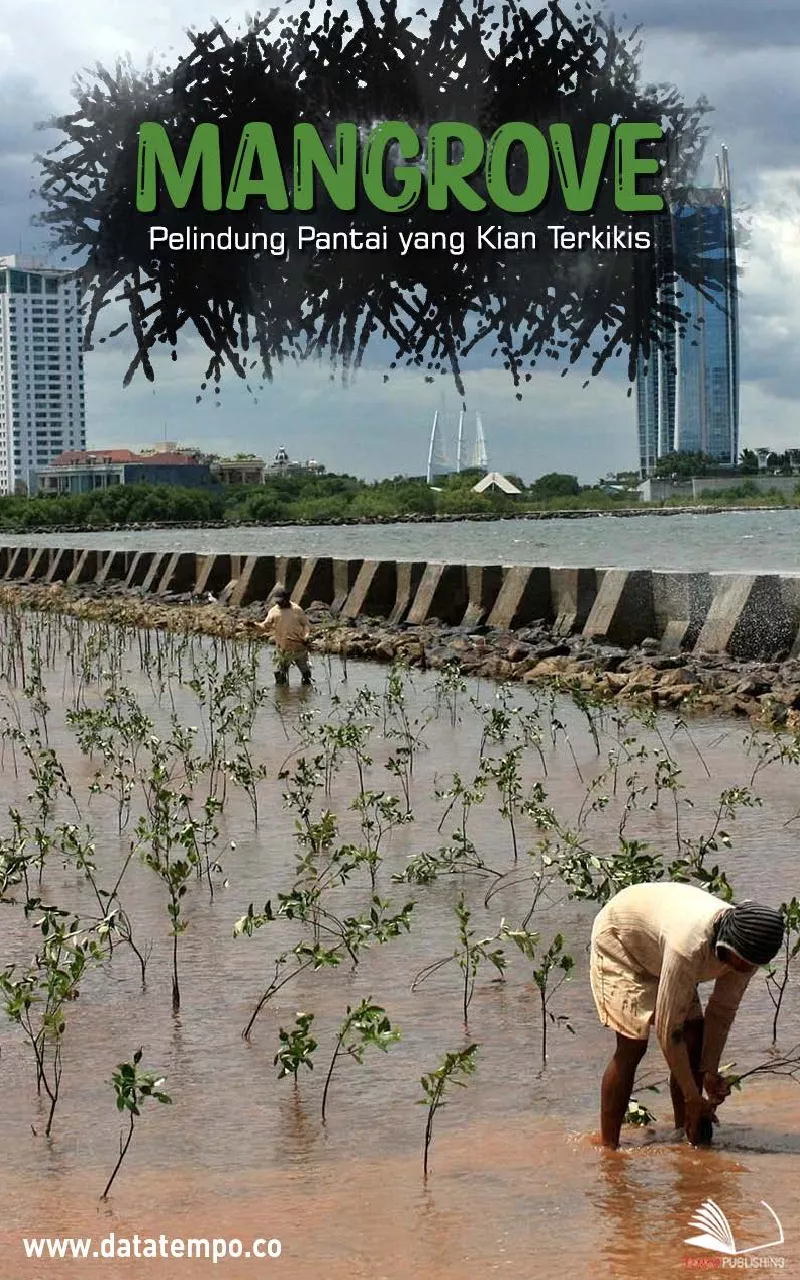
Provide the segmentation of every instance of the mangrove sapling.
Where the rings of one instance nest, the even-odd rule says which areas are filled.
[[[726,788],[721,792],[715,813],[713,826],[709,834],[696,839],[684,838],[682,854],[668,866],[668,874],[671,879],[681,882],[696,882],[710,893],[729,902],[733,900],[734,891],[725,873],[716,864],[711,868],[706,867],[706,859],[709,853],[718,853],[721,846],[729,850],[732,846],[731,836],[720,826],[724,818],[735,822],[740,808],[752,808],[761,806],[761,799],[745,787]]]
[[[382,792],[364,791],[348,807],[358,813],[363,842],[360,847],[361,861],[368,866],[372,889],[376,884],[377,870],[381,860],[381,843],[392,830],[413,821],[413,814],[403,810],[397,798]]]
[[[321,912],[314,895],[293,892],[287,895],[278,895],[278,911],[274,910],[269,900],[262,912],[256,912],[251,903],[247,912],[234,926],[234,936],[252,936],[254,932],[281,916],[306,922],[312,919],[315,909],[320,915],[319,929],[333,944],[328,946],[302,939],[294,947],[278,956],[275,962],[275,974],[270,984],[257,1003],[241,1036],[248,1041],[256,1019],[270,998],[308,968],[338,967],[347,956],[356,967],[361,951],[375,944],[381,945],[409,930],[414,903],[409,901],[399,912],[392,912],[390,903],[374,896],[368,913],[341,919],[330,912]],[[292,957],[296,967],[284,976],[283,970]]]
[[[298,1085],[298,1072],[302,1065],[313,1071],[313,1055],[318,1046],[317,1042],[309,1032],[314,1019],[314,1014],[297,1012],[294,1030],[286,1031],[282,1026],[279,1030],[279,1038],[281,1046],[274,1058],[274,1064],[279,1066],[278,1079],[292,1075],[296,1089]]]
[[[756,763],[751,774],[749,785],[753,786],[758,775],[762,770],[775,763],[798,765],[800,761],[800,737],[797,733],[787,734],[785,730],[775,730],[768,736],[754,729],[743,741],[747,754],[756,756]]]
[[[62,1046],[66,1023],[65,1005],[78,997],[81,980],[89,964],[100,964],[106,957],[105,945],[114,926],[113,919],[105,920],[89,929],[82,928],[80,919],[68,912],[31,898],[24,906],[26,919],[41,912],[33,925],[41,934],[42,940],[32,961],[21,973],[17,965],[11,964],[0,973],[0,989],[7,1016],[21,1028],[34,1053],[38,1094],[44,1091],[50,1103],[44,1135],[50,1138],[62,1080]]]
[[[533,979],[539,991],[541,1016],[541,1056],[542,1070],[546,1070],[547,1060],[547,1035],[548,1021],[555,1025],[561,1026],[574,1035],[574,1030],[566,1015],[556,1015],[549,1008],[551,1000],[563,983],[568,980],[575,965],[574,958],[565,951],[563,936],[559,933],[554,938],[547,951],[534,966]],[[552,975],[556,975],[555,982],[551,985]]]
[[[499,808],[500,815],[509,823],[514,864],[518,863],[518,849],[515,816],[520,810],[522,799],[522,788],[520,763],[522,748],[518,746],[508,751],[499,760],[483,758],[483,768],[486,774],[494,780],[499,793],[501,802]]]
[[[664,879],[665,871],[663,860],[657,855],[650,852],[649,842],[619,838],[619,852],[611,855],[599,855],[576,833],[560,827],[556,841],[548,843],[548,849],[558,868],[558,872],[571,897],[596,901],[602,905],[622,889],[630,885]]]
[[[7,838],[0,838],[0,902],[11,902],[16,899],[7,895],[18,885],[24,884],[27,901],[31,896],[28,869],[32,861],[28,848],[30,834],[17,809],[9,808],[9,814],[12,824],[13,834]]]
[[[649,1127],[656,1123],[656,1117],[647,1107],[636,1098],[632,1097],[626,1110],[622,1124],[635,1127]]]
[[[800,1083],[800,1043],[783,1055],[774,1055],[756,1066],[740,1073],[734,1072],[736,1063],[732,1062],[720,1068],[720,1074],[731,1089],[739,1090],[744,1080],[753,1076],[771,1075],[788,1077]]]
[[[152,942],[141,951],[134,940],[131,922],[119,899],[119,888],[134,854],[131,849],[120,870],[117,879],[111,890],[104,890],[98,883],[96,874],[97,868],[94,860],[95,844],[91,832],[87,827],[83,833],[73,824],[67,824],[59,829],[58,833],[60,849],[66,860],[73,862],[77,870],[84,875],[91,888],[99,909],[101,920],[113,917],[118,937],[129,945],[139,963],[143,990],[146,985],[146,967],[152,947]],[[109,934],[109,952],[113,955],[113,936]]]
[[[453,659],[444,663],[437,674],[434,688],[435,698],[435,715],[438,720],[443,708],[447,710],[452,728],[456,727],[460,719],[459,708],[459,696],[467,692],[467,684],[462,675],[459,663]]]
[[[159,876],[167,891],[167,905],[172,941],[172,1005],[174,1013],[180,1009],[180,990],[178,970],[178,939],[188,926],[182,914],[182,901],[188,889],[188,883],[200,864],[200,853],[197,838],[197,827],[187,812],[189,797],[171,787],[170,759],[164,745],[155,737],[150,741],[151,773],[141,778],[149,814],[140,816],[136,829],[136,846],[145,864]]]
[[[412,992],[416,991],[426,980],[454,960],[462,971],[461,1000],[464,1025],[468,1025],[468,1009],[473,996],[477,976],[480,965],[488,961],[503,979],[507,963],[503,949],[494,945],[506,934],[504,921],[494,935],[476,940],[474,930],[470,930],[471,913],[466,904],[464,894],[461,893],[454,909],[458,922],[458,944],[451,954],[428,965],[418,972],[411,985]]]
[[[100,1199],[106,1200],[131,1144],[136,1120],[140,1115],[143,1102],[150,1098],[161,1104],[171,1104],[172,1100],[161,1088],[166,1078],[160,1077],[154,1072],[144,1071],[140,1066],[143,1051],[141,1047],[134,1053],[132,1062],[119,1063],[110,1082],[114,1088],[117,1110],[128,1112],[128,1130],[125,1139],[120,1134],[118,1158]]]
[[[555,710],[556,698],[558,691],[555,686],[548,688],[549,705],[548,709],[550,737],[553,749],[557,748],[559,733],[568,747],[576,772],[581,783],[585,782],[565,723],[557,716]]]
[[[444,1099],[447,1089],[452,1085],[466,1088],[466,1081],[460,1078],[474,1074],[476,1067],[475,1059],[479,1045],[474,1043],[459,1051],[446,1053],[439,1067],[430,1073],[421,1077],[421,1084],[424,1096],[417,1104],[427,1107],[427,1117],[425,1130],[423,1154],[423,1176],[427,1181],[429,1165],[429,1149],[431,1145],[435,1115],[446,1104]]]
[[[321,1108],[322,1123],[326,1122],[326,1108],[329,1089],[334,1069],[340,1054],[344,1052],[360,1065],[363,1061],[366,1049],[371,1046],[386,1053],[391,1045],[401,1039],[401,1032],[392,1026],[383,1007],[372,1003],[371,998],[365,998],[355,1010],[348,1006],[345,1018],[339,1031],[324,1086]]]
[[[400,784],[402,790],[406,814],[411,814],[411,786],[413,758],[411,751],[407,746],[400,745],[393,756],[389,757],[385,764],[387,770]]]
[[[785,994],[789,979],[791,966],[800,952],[800,901],[794,896],[790,902],[783,902],[779,908],[784,924],[783,945],[778,959],[769,965],[766,977],[768,991],[774,1007],[774,1013],[772,1029],[772,1046],[777,1043],[778,1023]]]

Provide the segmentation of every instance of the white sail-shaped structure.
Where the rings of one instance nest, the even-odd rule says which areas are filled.
[[[439,411],[435,410],[434,414],[429,443],[427,470],[427,483],[432,485],[434,478],[449,474],[451,468],[448,463],[443,443]]]
[[[466,412],[463,408],[459,412],[454,454],[453,449],[453,418],[440,409],[434,412],[429,441],[427,468],[427,483],[432,484],[436,478],[470,469],[479,469],[486,475],[489,471],[488,451],[481,416],[476,413],[476,425],[474,443],[471,453],[465,435]]]
[[[471,464],[473,468],[478,468],[485,472],[488,472],[488,457],[481,416],[476,413],[476,433],[475,442]]]

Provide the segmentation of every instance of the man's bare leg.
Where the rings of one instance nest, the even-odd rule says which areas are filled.
[[[647,1040],[634,1040],[617,1033],[617,1045],[615,1053],[604,1073],[601,1089],[601,1134],[603,1146],[614,1149],[618,1147],[622,1123],[631,1098],[637,1068],[647,1050]]]
[[[683,1032],[690,1063],[698,1089],[702,1088],[702,1074],[700,1070],[704,1031],[704,1018],[688,1020],[684,1025]],[[674,1076],[670,1073],[670,1090],[673,1106],[675,1127],[682,1130],[685,1126],[685,1102],[682,1090]]]

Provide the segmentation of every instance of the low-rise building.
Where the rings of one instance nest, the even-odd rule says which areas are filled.
[[[248,458],[218,459],[211,463],[211,473],[223,485],[261,485],[264,479],[265,465],[264,459],[255,457]]]
[[[284,474],[307,475],[322,475],[325,471],[325,466],[314,459],[309,459],[304,462],[290,459],[289,455],[285,448],[281,447],[275,455],[275,459],[264,468],[264,479]]]
[[[66,450],[47,465],[31,473],[30,493],[44,496],[83,494],[121,484],[171,484],[183,487],[201,487],[213,482],[210,466],[195,455],[171,452],[154,453],[150,455],[137,454],[127,449]]]

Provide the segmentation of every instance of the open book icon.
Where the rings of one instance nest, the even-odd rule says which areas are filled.
[[[770,1213],[778,1226],[779,1239],[742,1249],[737,1249],[733,1233],[726,1216],[716,1203],[711,1199],[704,1201],[690,1222],[690,1226],[700,1230],[702,1234],[688,1238],[683,1243],[732,1256],[739,1256],[760,1251],[784,1243],[784,1237],[781,1223],[771,1207],[764,1201],[760,1202]]]

